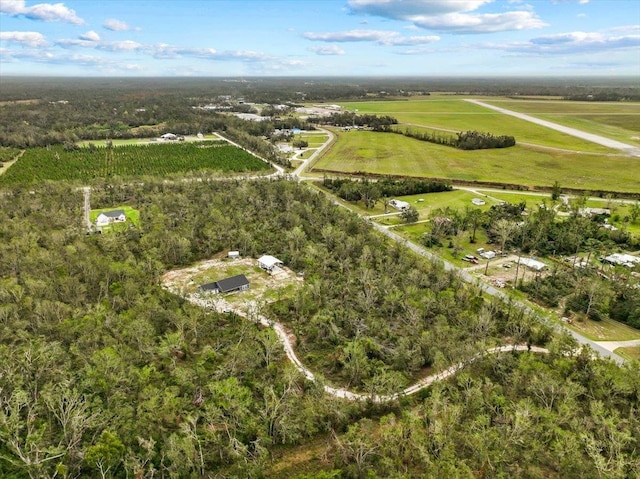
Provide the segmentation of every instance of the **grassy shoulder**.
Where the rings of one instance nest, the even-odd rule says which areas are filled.
[[[633,361],[640,361],[640,347],[624,347],[620,348],[617,348],[614,352],[619,355],[628,360]]]

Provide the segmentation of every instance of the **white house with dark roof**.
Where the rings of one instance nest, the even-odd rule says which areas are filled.
[[[238,291],[244,291],[249,289],[249,282],[244,274],[234,276],[202,285],[197,288],[201,292],[210,292],[215,294],[220,293],[228,293]]]
[[[126,216],[123,210],[116,210],[101,212],[96,219],[96,226],[105,226],[109,225],[113,223],[120,223],[126,221]]]

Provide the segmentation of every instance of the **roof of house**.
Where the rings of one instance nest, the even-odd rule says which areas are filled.
[[[532,258],[520,258],[519,263],[524,265],[532,269],[539,270],[537,271],[544,269],[547,265],[544,263],[536,260]]]
[[[227,278],[210,283],[199,286],[199,289],[205,291],[210,291],[217,290],[222,293],[236,290],[242,287],[242,286],[249,285],[249,281],[244,274],[240,274],[232,277]]]
[[[117,210],[105,211],[100,214],[102,214],[110,218],[116,218],[122,216],[120,215],[125,215],[124,211],[119,209]]]
[[[278,264],[282,264],[282,261],[270,255],[264,255],[258,259],[258,263],[263,266],[267,268],[272,268],[272,267],[277,265]]]

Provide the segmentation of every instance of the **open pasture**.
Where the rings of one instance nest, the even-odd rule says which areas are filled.
[[[640,145],[640,103],[610,102],[588,102],[527,100],[505,99],[492,99],[486,102],[510,110],[527,114],[550,121],[631,144]]]
[[[560,181],[563,187],[596,190],[600,189],[624,192],[640,192],[640,159],[630,159],[626,157],[574,153],[565,151],[545,150],[520,145],[503,149],[465,151],[408,138],[398,134],[363,131],[335,131],[337,141],[314,166],[314,170],[344,173],[367,173],[383,175],[398,175],[468,181],[478,181],[536,186],[550,186],[556,181]]]
[[[437,129],[439,128],[456,132],[474,130],[500,135],[514,136],[517,142],[533,144],[576,151],[599,153],[617,153],[617,151],[522,120],[493,111],[466,101],[461,97],[435,96],[431,99],[419,100],[376,102],[351,102],[341,104],[348,110],[364,113],[393,116],[397,119],[402,130],[404,125],[421,126]],[[481,101],[488,101],[485,97]]]

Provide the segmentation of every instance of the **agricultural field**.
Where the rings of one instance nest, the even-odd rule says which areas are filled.
[[[502,149],[466,151],[429,143],[391,133],[379,133],[367,131],[351,131],[347,132],[335,130],[337,141],[315,164],[313,170],[317,172],[363,173],[437,178],[470,182],[474,181],[513,184],[528,186],[550,186],[556,181],[561,181],[563,187],[596,190],[607,190],[625,192],[640,192],[640,160],[631,161],[625,156],[612,156],[545,149],[518,144],[514,147]],[[555,133],[549,130],[548,134],[552,137]],[[500,134],[507,131],[492,132]]]
[[[511,110],[527,114],[557,123],[631,144],[640,146],[640,103],[630,102],[584,102],[536,100],[500,99],[489,99],[487,103]]]
[[[79,182],[88,182],[98,178],[132,178],[146,176],[169,176],[176,174],[199,172],[207,173],[218,172],[223,173],[270,172],[272,167],[241,149],[223,142],[204,142],[199,143],[164,144],[141,146],[126,145],[115,148],[84,148],[68,151],[59,146],[27,149],[20,159],[0,179],[0,186],[19,184],[30,184],[48,180],[65,180]]]

